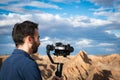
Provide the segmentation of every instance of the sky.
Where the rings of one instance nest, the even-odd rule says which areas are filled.
[[[66,45],[67,44],[69,44],[74,47],[74,52],[71,53],[71,55],[76,55],[80,51],[82,50],[91,55],[106,55],[114,53],[120,54],[120,4],[120,0],[1,0],[0,3],[0,55],[7,54],[11,54],[15,47],[14,43],[12,39],[11,34],[14,24],[23,22],[23,21],[27,20],[32,21],[38,24],[41,44],[39,47],[38,52],[41,55],[46,55],[46,47],[49,43],[51,45],[56,43],[57,42],[61,42]]]

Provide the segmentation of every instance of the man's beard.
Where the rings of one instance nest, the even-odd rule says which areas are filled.
[[[32,46],[33,54],[37,52],[38,50],[39,45],[34,41]]]

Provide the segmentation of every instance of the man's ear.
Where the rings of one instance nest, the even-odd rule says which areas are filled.
[[[32,44],[33,42],[33,38],[30,36],[28,36],[26,37],[28,42]]]

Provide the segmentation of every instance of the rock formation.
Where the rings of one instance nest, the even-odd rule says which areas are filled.
[[[69,56],[65,58],[63,57],[57,57],[53,56],[53,58],[56,62],[59,61],[63,63],[64,63],[63,68],[62,74],[64,79],[65,80],[119,80],[120,78],[120,55],[118,54],[114,54],[103,56],[94,56],[90,55],[88,56],[84,51],[80,51],[76,56]],[[40,70],[42,71],[43,79],[45,80],[47,79],[52,80],[52,78],[55,74],[56,69],[56,65],[52,64],[51,63],[48,58],[47,56],[39,56],[39,58],[37,58],[41,60],[36,60],[35,55],[33,57],[39,65]]]
[[[120,80],[120,54],[113,54],[104,56],[102,55],[103,56],[87,55],[88,54],[84,51],[80,51],[77,55],[73,56],[61,57],[52,56],[52,58],[53,58],[55,62],[59,62],[64,63],[63,68],[62,75],[64,80]],[[56,69],[57,66],[54,64],[52,64],[47,56],[42,56],[38,54],[34,54],[33,56],[32,54],[32,57],[37,63],[40,69],[42,74],[43,80],[52,80],[55,75]],[[1,59],[1,55],[0,57]]]

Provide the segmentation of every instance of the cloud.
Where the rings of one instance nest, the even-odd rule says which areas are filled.
[[[68,20],[73,24],[74,27],[95,27],[104,26],[112,23],[109,21],[104,20],[100,19],[90,18],[86,16],[74,16],[76,17],[72,17]]]
[[[108,19],[107,20],[112,22],[119,23],[120,25],[120,21],[117,19],[120,18],[120,12],[112,12],[104,11],[100,11],[98,12],[94,12],[95,15],[100,16],[104,16]]]
[[[120,11],[116,10],[115,12],[113,11],[109,11],[105,9],[105,11],[102,7],[103,10],[97,9],[93,14],[96,16],[100,17],[104,17],[106,19],[104,20],[111,23],[109,24],[108,25],[107,29],[120,29],[119,24],[120,26],[120,21],[118,20],[120,17]]]
[[[29,3],[25,5],[29,6],[32,6],[42,8],[49,8],[58,9],[62,9],[60,8],[56,5],[51,4],[42,2],[34,1],[32,1],[29,5]]]
[[[92,46],[91,44],[93,43],[93,40],[87,39],[77,39],[75,40],[71,39],[67,39],[55,38],[51,38],[47,36],[41,39],[41,47],[44,47],[48,44],[55,44],[57,42],[62,42],[64,44],[71,44],[77,48],[89,47],[93,47]]]
[[[100,19],[87,17],[88,16],[79,16],[81,15],[76,16],[72,16],[67,18],[63,18],[58,14],[55,15],[47,13],[42,13],[28,14],[24,15],[18,14],[14,14],[16,13],[11,14],[11,13],[7,15],[2,15],[2,17],[7,18],[1,21],[0,22],[1,23],[0,26],[6,26],[7,24],[10,25],[15,24],[13,23],[19,22],[25,20],[31,20],[36,21],[40,23],[40,26],[44,26],[45,27],[40,27],[41,29],[45,29],[57,26],[64,26],[79,27],[99,27],[109,25],[113,28],[112,25],[116,25],[117,27],[118,28],[120,21],[118,20],[117,20],[120,14],[119,12],[117,13],[112,13],[108,12],[110,13],[103,11],[101,11],[93,13],[96,15],[102,16],[106,16],[107,18],[107,20]],[[6,6],[2,7],[2,8],[14,11],[14,10],[16,11],[25,12],[25,13],[27,12],[25,8],[22,7],[26,6],[30,6],[45,8],[50,7],[48,8],[61,9],[58,6],[47,3],[36,1],[31,1],[26,3],[22,3],[25,1],[22,2],[18,4],[12,4],[8,6],[5,7]],[[98,2],[94,0],[93,0],[93,2]],[[8,7],[11,6],[13,6],[13,10],[12,7]],[[54,24],[51,23],[54,21]],[[14,16],[14,20],[13,18]]]
[[[66,20],[68,19],[63,18],[58,15],[54,15],[46,13],[37,14],[31,15],[33,14],[27,14],[23,15],[14,13],[9,13],[8,15],[4,14],[0,15],[0,28],[3,29],[3,32],[7,32],[5,31],[10,29],[9,28],[13,27],[14,24],[20,22],[22,22],[26,20],[30,20],[35,22],[39,24],[39,27],[41,30],[46,29],[47,31],[47,29],[59,26],[62,26],[69,25],[68,21]],[[54,21],[54,25],[53,23]]]
[[[113,34],[109,34],[104,31],[110,30],[109,31],[111,30],[112,32],[112,29],[108,29],[108,27],[110,27],[116,23],[111,23],[111,21],[107,20],[109,21],[105,20],[92,18],[85,16],[74,16],[66,18],[63,17],[58,14],[55,15],[46,13],[39,13],[39,14],[37,13],[33,15],[31,14],[27,14],[23,15],[14,13],[9,13],[8,15],[2,14],[0,17],[0,30],[1,30],[0,34],[6,34],[7,32],[9,33],[15,23],[24,21],[25,20],[30,20],[35,22],[39,24],[39,29],[42,34],[49,36],[57,37],[58,34],[60,38],[64,38],[66,39],[67,37],[71,37],[71,35],[72,35],[73,38],[82,37],[82,38],[97,39],[95,40],[100,39],[98,38],[102,36],[107,38],[108,38],[109,41],[110,37],[108,36],[114,37],[114,35]],[[69,33],[74,33],[74,34],[69,35]],[[113,28],[117,27],[115,26],[113,27],[111,28]],[[47,33],[44,32],[48,31],[47,32]],[[93,35],[96,34],[98,35]],[[80,33],[77,33],[78,32]],[[118,34],[117,35],[118,37]]]
[[[82,0],[51,0],[54,2],[58,2],[67,3],[76,2],[80,2]]]
[[[17,4],[12,4],[13,7],[19,7],[17,8],[21,7],[21,8],[26,6],[30,6],[38,8],[47,8],[58,9],[62,9],[60,8],[56,5],[48,3],[37,1],[22,1],[24,2],[20,2]]]
[[[56,15],[45,13],[41,13],[43,14],[36,14],[33,16],[37,18],[37,21],[39,24],[40,29],[44,29],[48,30],[49,28],[52,29],[56,27],[57,28],[65,26],[69,26],[69,22],[68,22],[67,18],[62,18],[60,15],[56,14]],[[54,23],[54,24],[53,25],[53,23]]]
[[[119,24],[120,26],[120,21],[118,20],[120,17],[120,5],[119,7],[120,0],[90,0],[88,1],[92,2],[98,6],[100,7],[94,9],[90,9],[94,11],[93,14],[98,17],[104,17],[102,18],[109,22],[110,22],[112,23],[108,26],[110,27],[107,27],[108,31],[110,29],[120,29]]]
[[[112,32],[113,31],[109,30],[104,31],[109,34],[112,34]]]
[[[62,39],[58,38],[53,38],[46,36],[40,40],[41,42],[41,47],[45,47],[47,44],[51,44],[49,45],[54,44],[58,42],[61,42],[65,44],[73,43],[71,41],[71,40]]]
[[[13,4],[6,3],[4,3],[8,1],[5,1],[1,3],[5,6],[0,6],[0,9],[9,11],[17,13],[22,13],[20,14],[27,13],[32,13],[36,12],[40,13],[43,12],[38,9],[43,8],[47,8],[52,9],[56,9],[60,10],[61,8],[56,5],[48,3],[37,1],[25,1],[27,0],[20,2],[22,1],[11,1],[11,0],[9,1]],[[29,9],[30,8],[32,9]]]
[[[106,48],[105,51],[110,52],[115,52],[115,49],[111,48]]]
[[[47,37],[46,35],[46,37],[40,40],[40,41],[44,42],[45,41],[49,41],[50,39],[50,37]]]
[[[88,0],[91,2],[96,3],[94,4],[104,6],[113,7],[116,3],[120,2],[120,0]]]
[[[115,38],[120,38],[120,30],[106,30],[105,32],[109,34],[113,34],[117,37]]]
[[[7,3],[12,1],[14,0],[4,0],[0,1],[0,3]]]
[[[9,15],[2,14],[0,17],[0,27],[5,26],[7,26],[12,25],[18,22],[20,22],[26,20],[30,20],[32,16],[33,15],[23,15],[12,13],[7,14]],[[2,18],[2,19],[1,20],[1,18]]]
[[[92,44],[93,40],[86,39],[83,39],[75,41],[75,46],[77,46],[79,48],[92,47],[91,42]]]
[[[115,44],[111,43],[100,43],[96,46],[103,46],[101,47],[106,46],[113,46]]]
[[[112,34],[105,33],[106,29],[107,30],[109,29],[107,29],[105,28],[110,26],[108,25],[112,23],[111,22],[99,19],[91,18],[84,16],[74,16],[66,18],[63,17],[57,14],[56,15],[45,13],[39,13],[39,14],[37,13],[33,15],[31,14],[27,14],[23,15],[14,13],[10,13],[7,15],[4,14],[0,16],[1,17],[0,20],[0,32],[1,30],[0,34],[4,34],[9,33],[12,28],[13,27],[15,23],[20,22],[27,20],[30,20],[35,22],[39,24],[39,28],[41,35],[42,33],[44,37],[45,35],[49,36],[58,37],[58,34],[60,38],[66,38],[64,39],[71,37],[71,35],[72,35],[73,38],[77,38],[78,37],[94,39],[98,38],[102,36],[106,37],[110,36],[114,37],[113,36]],[[73,34],[69,35],[69,33],[73,33]],[[96,34],[98,35],[93,35]],[[111,30],[110,28],[109,31],[110,30]]]
[[[120,38],[120,33],[115,33],[115,36],[118,38]]]

